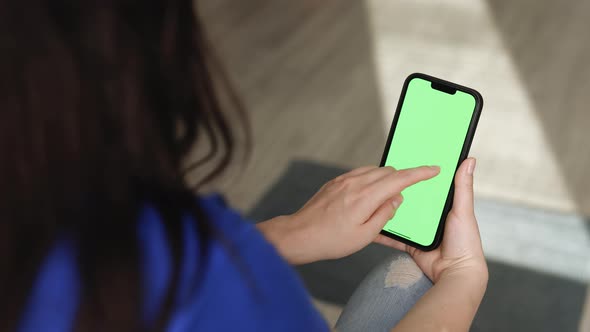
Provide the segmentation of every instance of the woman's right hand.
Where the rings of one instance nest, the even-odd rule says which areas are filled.
[[[292,215],[280,216],[258,224],[257,227],[278,250],[281,255],[292,264],[304,264],[320,260],[341,258],[356,252],[373,242],[383,227],[393,216],[403,199],[400,193],[406,188],[418,182],[429,179],[439,174],[440,168],[436,166],[425,166],[400,170],[389,167],[367,166],[341,175],[325,184],[301,209]]]
[[[474,158],[468,158],[460,166],[455,177],[455,189],[453,206],[446,219],[444,236],[440,247],[433,251],[425,252],[381,235],[376,238],[375,242],[408,252],[426,275],[435,283],[445,276],[451,277],[459,275],[473,279],[485,289],[488,277],[487,265],[483,253],[480,236],[473,206],[473,173],[476,162]]]

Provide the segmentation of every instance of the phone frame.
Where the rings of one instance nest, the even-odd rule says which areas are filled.
[[[455,170],[455,174],[460,164],[467,158],[481,113],[483,106],[483,98],[480,93],[473,89],[421,73],[413,73],[408,76],[404,82],[400,97],[388,136],[380,163],[380,167],[384,167],[388,154],[389,150],[398,122],[400,114],[409,84],[413,79],[417,78],[426,80],[439,86],[455,89],[472,95],[475,99],[475,107],[457,164]],[[440,244],[442,240],[446,218],[453,204],[454,186],[455,175],[454,174],[450,187],[433,242],[427,246],[422,245],[382,229],[380,233],[393,239],[424,251],[430,251],[436,249]]]

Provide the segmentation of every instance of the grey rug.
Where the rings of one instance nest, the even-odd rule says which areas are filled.
[[[489,260],[490,278],[487,291],[471,331],[577,331],[587,286],[582,282],[550,275]],[[388,257],[392,250],[378,245],[371,245],[361,251],[344,259],[318,262],[296,267],[311,294],[318,299],[344,305],[358,284],[374,265]],[[278,215],[293,213],[307,201],[319,188],[322,184],[347,170],[306,161],[294,161],[283,175],[252,210],[249,214],[249,218],[255,221],[262,221]],[[504,209],[523,209],[505,203]],[[503,203],[493,202],[496,206]]]

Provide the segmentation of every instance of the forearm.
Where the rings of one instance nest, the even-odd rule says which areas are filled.
[[[290,216],[280,216],[269,220],[255,224],[258,229],[271,244],[273,244],[281,256],[288,262],[293,265],[297,265],[309,263],[317,260],[311,256],[306,246],[306,237],[303,230],[299,229],[290,218]]]
[[[399,323],[392,331],[396,332],[405,331],[449,331],[453,332],[458,331],[468,331],[474,317],[485,292],[487,284],[487,270],[475,274],[457,275],[448,275],[441,278],[416,304]]]

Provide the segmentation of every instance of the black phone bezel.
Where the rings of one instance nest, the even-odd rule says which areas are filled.
[[[472,143],[483,106],[483,99],[480,93],[473,89],[428,75],[421,73],[413,73],[408,76],[404,82],[400,97],[388,136],[380,163],[380,167],[384,167],[399,118],[409,83],[416,78],[423,79],[435,84],[467,93],[471,95],[475,98],[476,104],[456,167],[455,173],[460,165],[467,157]],[[424,251],[430,251],[436,249],[441,243],[444,231],[444,226],[446,218],[452,206],[453,200],[455,175],[454,174],[449,190],[433,242],[427,246],[422,245],[382,229],[380,233],[401,242]]]

